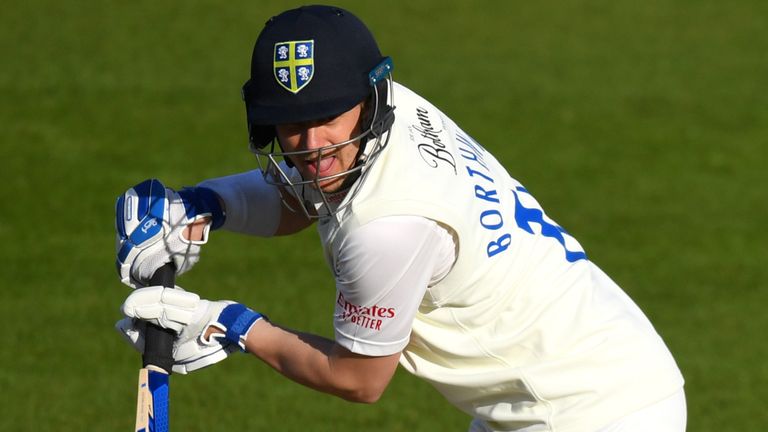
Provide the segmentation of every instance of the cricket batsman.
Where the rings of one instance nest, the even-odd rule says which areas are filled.
[[[139,351],[147,321],[176,332],[173,371],[184,374],[216,363],[239,350],[259,359],[286,377],[311,388],[355,402],[374,403],[384,393],[398,365],[433,385],[449,402],[472,417],[468,431],[635,432],[684,432],[686,409],[682,375],[665,344],[641,310],[587,255],[576,239],[550,218],[527,188],[512,177],[493,155],[439,109],[392,78],[393,60],[382,55],[369,29],[349,11],[329,6],[306,6],[284,12],[268,20],[255,43],[249,80],[243,87],[250,144],[260,168],[216,178],[176,191],[153,179],[137,184],[117,199],[118,272],[123,282],[136,288],[124,302],[118,328]],[[327,283],[328,301],[335,303],[333,340],[283,327],[258,311],[233,301],[207,301],[191,292],[141,284],[163,264],[173,262],[179,275],[193,267],[211,231],[221,229],[258,237],[289,235],[315,225],[332,277]]]

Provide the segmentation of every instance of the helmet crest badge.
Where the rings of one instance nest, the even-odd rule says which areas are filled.
[[[279,42],[274,45],[274,53],[273,62],[274,76],[277,82],[285,89],[295,94],[302,90],[311,80],[314,75],[314,40],[304,40],[300,41],[291,41]]]

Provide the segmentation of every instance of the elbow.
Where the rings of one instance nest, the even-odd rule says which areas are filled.
[[[358,403],[363,404],[373,404],[377,402],[381,397],[381,393],[357,393],[349,396],[344,398],[344,399],[350,402]]]
[[[365,404],[372,404],[377,402],[381,397],[385,390],[386,386],[365,385],[358,388],[348,390],[341,395],[342,398],[350,402]]]
[[[332,387],[332,393],[341,398],[351,402],[365,404],[372,404],[378,401],[388,386],[393,376],[400,357],[400,353],[377,357],[367,356],[351,353],[339,345],[335,345],[334,351],[330,358],[329,373],[328,377]]]

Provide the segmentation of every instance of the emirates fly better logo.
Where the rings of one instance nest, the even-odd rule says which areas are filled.
[[[273,69],[275,78],[280,85],[287,90],[295,94],[304,88],[311,80],[314,74],[314,40],[305,40],[301,41],[291,41],[279,42],[275,44],[274,49]]]
[[[381,331],[381,327],[384,321],[394,318],[396,314],[395,308],[391,307],[382,307],[377,305],[367,306],[363,306],[357,305],[346,300],[340,292],[337,299],[337,318],[344,321],[348,321],[361,327],[377,331]]]

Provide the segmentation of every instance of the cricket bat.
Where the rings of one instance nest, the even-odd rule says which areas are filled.
[[[173,364],[172,349],[175,336],[174,332],[151,324],[147,324],[145,335],[145,350],[142,358],[143,366],[139,373],[136,421],[135,432],[169,432],[169,379]],[[175,284],[175,271],[172,263],[168,263],[157,270],[149,282],[150,286],[160,285],[173,288]]]

